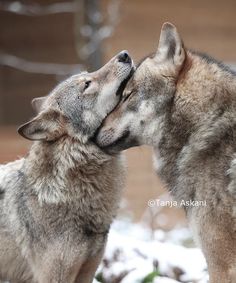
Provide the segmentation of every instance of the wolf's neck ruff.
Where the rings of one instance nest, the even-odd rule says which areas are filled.
[[[29,154],[25,160],[23,169],[29,172],[26,181],[29,187],[32,187],[41,203],[51,203],[55,204],[60,203],[71,202],[81,197],[81,191],[86,183],[95,183],[99,182],[99,177],[110,163],[113,162],[113,158],[105,154],[92,144],[85,145],[76,140],[73,140],[65,136],[54,143],[42,142],[35,142],[32,147]]]

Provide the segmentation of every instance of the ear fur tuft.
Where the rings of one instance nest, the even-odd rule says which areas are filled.
[[[55,110],[52,110],[48,111],[42,112],[32,120],[18,128],[18,133],[25,138],[34,141],[54,141],[61,137],[65,132],[65,127],[63,127],[63,118],[60,112],[59,112]]]
[[[159,62],[168,61],[173,63],[176,67],[180,67],[183,63],[185,59],[185,51],[183,43],[181,38],[176,28],[173,24],[167,22],[163,24],[161,31],[158,48],[155,57],[156,61]]]
[[[38,98],[34,98],[31,103],[31,104],[33,108],[36,112],[37,113],[39,113],[43,104],[46,99],[46,97],[36,97]]]

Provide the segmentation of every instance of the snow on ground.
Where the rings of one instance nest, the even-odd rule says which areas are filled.
[[[139,225],[116,221],[112,227],[110,232],[105,254],[104,259],[99,268],[97,275],[98,282],[111,283],[171,283],[184,282],[207,283],[208,276],[206,270],[206,263],[201,251],[197,248],[185,248],[182,243],[192,235],[187,228],[172,231],[167,233],[160,230],[153,232]]]

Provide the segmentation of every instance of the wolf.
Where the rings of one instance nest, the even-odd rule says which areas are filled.
[[[97,144],[106,152],[115,153],[128,148],[145,144],[153,147],[155,168],[176,201],[204,201],[205,206],[194,206],[184,207],[195,238],[201,247],[207,262],[211,283],[236,283],[236,156],[236,74],[224,65],[206,55],[192,51],[186,48],[175,26],[166,22],[162,27],[157,52],[143,59],[127,84],[121,101],[115,109],[106,119],[94,138]]]
[[[37,116],[19,128],[19,133],[24,137],[34,142],[27,156],[14,162],[0,166],[0,280],[21,283],[91,283],[98,265],[102,257],[110,225],[116,213],[123,185],[124,173],[123,161],[120,155],[110,156],[99,149],[90,139],[108,113],[115,107],[119,100],[119,94],[132,69],[132,60],[127,52],[123,51],[110,60],[107,64],[97,71],[90,73],[82,73],[71,77],[60,84],[48,96],[33,100],[33,105],[37,112]]]

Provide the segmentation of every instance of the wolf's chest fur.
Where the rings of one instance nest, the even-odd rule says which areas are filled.
[[[1,222],[5,226],[7,231],[15,238],[18,245],[24,244],[26,250],[31,247],[40,245],[43,249],[45,243],[52,241],[61,237],[76,246],[76,243],[80,244],[85,239],[96,239],[98,248],[104,244],[110,225],[116,213],[121,193],[123,176],[124,171],[120,156],[114,157],[107,156],[101,152],[94,146],[85,147],[74,143],[69,142],[65,139],[62,144],[49,146],[41,143],[35,143],[26,159],[20,160],[5,166],[1,166],[1,187],[4,191],[4,197],[1,202]]]

